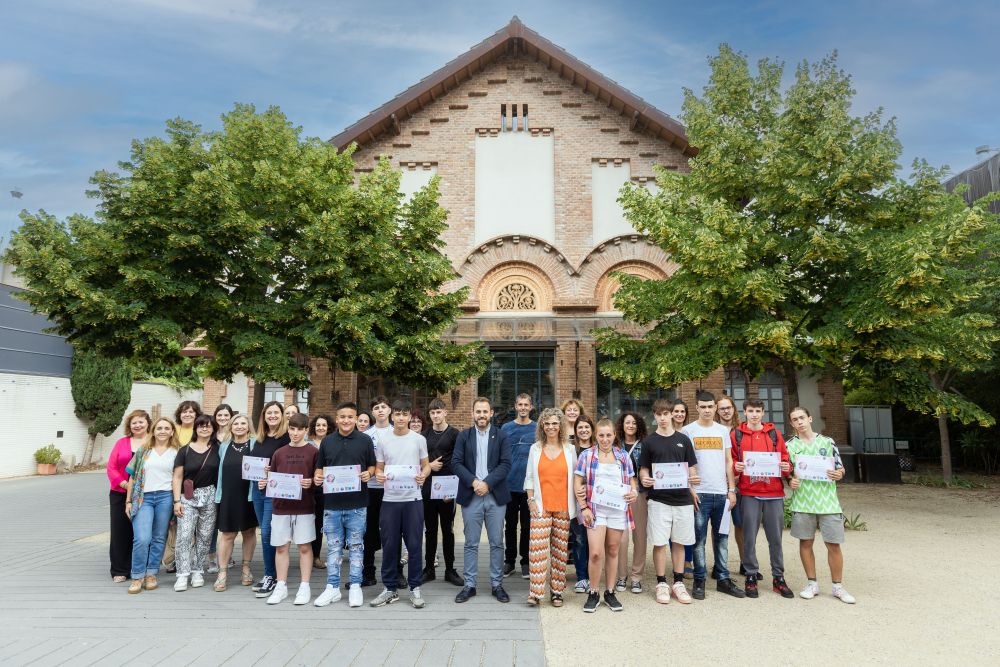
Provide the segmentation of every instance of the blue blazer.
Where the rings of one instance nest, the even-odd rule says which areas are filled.
[[[512,460],[511,449],[505,434],[491,424],[489,431],[488,456],[487,466],[488,474],[485,480],[498,506],[510,503],[511,497],[507,482]],[[476,478],[477,456],[477,436],[475,426],[461,432],[457,437],[452,460],[453,473],[459,477],[459,485],[456,500],[462,506],[468,506],[475,496],[472,485]]]

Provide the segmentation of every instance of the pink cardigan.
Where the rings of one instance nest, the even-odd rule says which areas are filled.
[[[110,455],[106,466],[106,470],[110,483],[111,490],[116,491],[124,494],[127,490],[119,486],[121,482],[127,482],[129,477],[125,470],[126,467],[133,455],[129,435],[119,439],[115,444]]]

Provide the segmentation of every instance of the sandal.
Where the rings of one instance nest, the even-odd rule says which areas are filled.
[[[538,606],[539,604],[539,598],[529,594],[526,601],[529,606]]]
[[[113,577],[113,583],[123,583],[127,581],[128,577],[120,575],[118,575]]]
[[[551,603],[553,607],[563,607],[563,599],[562,594],[558,593],[552,593],[550,597]]]
[[[212,589],[216,592],[224,592],[227,588],[227,571],[220,571],[215,582]]]
[[[249,586],[253,584],[253,580],[252,573],[250,567],[251,561],[243,560],[242,562],[241,585],[245,586]]]

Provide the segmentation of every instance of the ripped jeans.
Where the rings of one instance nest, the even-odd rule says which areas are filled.
[[[346,542],[349,554],[349,583],[360,585],[362,580],[364,549],[364,537],[366,529],[367,507],[354,509],[340,510],[324,510],[323,532],[327,539],[327,584],[339,589],[341,576],[341,567],[343,556],[343,548]]]

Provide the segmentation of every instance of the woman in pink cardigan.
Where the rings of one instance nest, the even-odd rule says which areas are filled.
[[[128,580],[131,568],[131,557],[133,538],[132,524],[125,511],[126,493],[129,477],[125,470],[135,451],[139,449],[147,437],[151,418],[145,410],[135,410],[126,416],[123,423],[123,431],[125,435],[116,442],[108,459],[106,470],[110,483],[109,499],[110,509],[110,573],[115,583],[121,583]]]

